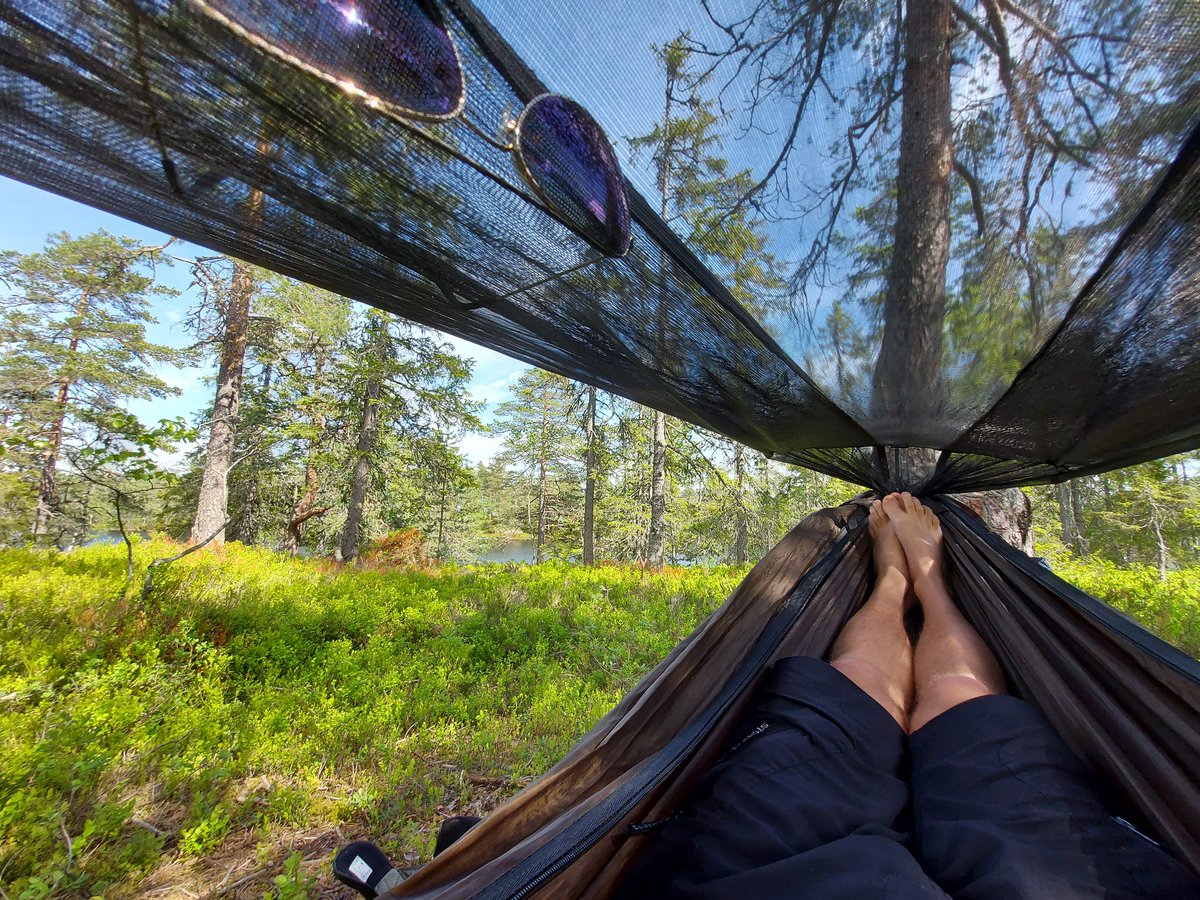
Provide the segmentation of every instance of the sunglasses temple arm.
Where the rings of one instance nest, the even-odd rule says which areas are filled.
[[[567,269],[553,273],[541,279],[500,295],[495,299],[500,300],[511,298],[516,295],[564,277],[598,262],[607,257],[601,256],[586,260]]]

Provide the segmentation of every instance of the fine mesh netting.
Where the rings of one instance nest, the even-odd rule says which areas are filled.
[[[906,32],[900,3],[844,2],[479,3],[240,0],[8,0],[0,6],[0,172],[609,389],[782,458],[873,486],[910,486],[924,479],[889,464],[885,446],[945,449],[932,486],[953,491],[1069,477],[1200,445],[1200,402],[1188,388],[1198,369],[1199,318],[1200,6],[1178,2],[988,0],[928,6],[951,77],[940,85],[922,74],[921,33]],[[698,176],[687,182],[685,146],[662,139],[700,109],[709,117]],[[673,80],[658,48],[688,50]],[[580,104],[530,106],[547,88]],[[936,154],[912,141],[920,131],[941,141]],[[622,200],[616,163],[629,185]],[[906,125],[918,113],[937,122]]]

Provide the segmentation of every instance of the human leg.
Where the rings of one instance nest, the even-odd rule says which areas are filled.
[[[903,549],[912,581],[912,589],[924,614],[924,624],[913,657],[913,679],[915,703],[907,730],[914,732],[942,713],[968,700],[1005,692],[1005,680],[995,657],[952,600],[945,580],[941,528],[936,516],[908,493],[891,495],[883,500],[883,508],[890,520],[898,542]]]
[[[1093,774],[1031,705],[1004,694],[1005,682],[995,657],[953,603],[944,578],[941,532],[935,515],[906,494],[885,502],[908,562],[915,592],[926,618],[914,655],[915,700],[909,737],[915,855],[940,886],[960,900],[1060,897],[1194,897],[1200,895],[1200,883],[1162,849],[1112,817],[1100,797]]]
[[[789,897],[825,900],[866,897],[947,899],[922,870],[908,848],[909,793],[904,731],[882,706],[840,672],[816,658],[792,657],[778,661],[735,732],[724,756],[705,774],[682,809],[658,831],[630,839],[647,843],[617,896],[621,900],[704,897],[708,900],[744,900],[748,897]]]
[[[881,706],[907,731],[913,690],[913,649],[904,625],[904,615],[913,602],[908,568],[902,547],[883,503],[876,499],[870,510],[869,530],[874,542],[875,586],[866,603],[846,624],[835,641],[829,660],[830,665],[845,675]]]
[[[920,868],[907,847],[909,794],[906,758],[906,726],[912,691],[912,648],[902,618],[912,601],[903,551],[879,503],[871,511],[870,529],[875,541],[876,585],[869,599],[838,636],[829,662],[795,656],[778,662],[735,732],[728,751],[701,780],[687,804],[648,844],[617,896],[621,898],[697,897],[745,900],[746,896],[837,898],[870,896],[946,899]]]

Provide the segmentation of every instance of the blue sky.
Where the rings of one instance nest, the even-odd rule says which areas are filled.
[[[164,243],[168,236],[138,224],[4,177],[0,179],[0,245],[0,249],[26,253],[41,250],[48,235],[64,231],[76,237],[102,228],[116,235],[129,236],[150,244]],[[180,394],[154,402],[133,401],[130,410],[147,422],[178,415],[188,418],[212,402],[212,384],[208,379],[215,371],[215,365],[189,369],[161,368],[157,373]],[[487,419],[497,403],[507,398],[510,386],[528,366],[501,354],[449,335],[442,335],[461,356],[474,360],[474,371],[470,391],[475,399],[489,403]],[[181,264],[160,270],[160,282],[182,292],[181,296],[158,301],[153,311],[158,321],[148,330],[152,341],[178,347],[189,345],[191,339],[181,323],[187,310],[197,299],[190,290],[188,266]],[[464,437],[459,447],[471,461],[487,461],[499,448],[501,441],[497,435],[477,434]],[[209,250],[184,242],[176,242],[170,252],[184,258],[212,254]]]
[[[591,31],[580,28],[568,6],[508,0],[487,0],[479,5],[553,89],[584,101],[607,129],[629,175],[639,188],[653,197],[654,182],[648,159],[634,167],[623,138],[651,130],[660,112],[658,103],[650,101],[662,95],[661,74],[650,47],[676,37],[684,21],[696,25],[697,0],[674,0],[648,5],[640,0],[610,0],[603,12],[604,25]],[[166,242],[166,235],[141,225],[4,177],[0,181],[0,249],[33,252],[42,248],[47,236],[64,230],[75,237],[99,229],[151,243]],[[527,366],[500,353],[449,335],[442,335],[461,355],[474,361],[471,396],[488,404],[485,422]],[[164,400],[132,403],[130,409],[145,421],[181,415],[189,418],[211,402],[213,365],[190,369],[160,369],[157,374],[181,393]],[[153,311],[158,321],[150,329],[151,340],[173,346],[186,346],[191,339],[181,322],[196,298],[189,288],[188,266],[182,264],[161,270],[161,282],[182,292],[180,297],[158,301]],[[466,435],[459,447],[472,462],[490,459],[499,449],[502,440],[494,434]],[[171,250],[184,259],[212,252],[180,241]],[[538,15],[539,28],[520,28],[530,14]],[[614,91],[611,79],[595,77],[599,71],[614,74],[621,85]],[[612,24],[636,22],[636,38],[631,40],[627,29]],[[646,103],[629,103],[630,95],[646,97]],[[556,28],[553,19],[563,19]]]

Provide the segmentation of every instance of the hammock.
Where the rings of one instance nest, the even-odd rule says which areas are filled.
[[[506,803],[394,890],[393,897],[521,898],[535,895],[562,898],[607,897],[646,841],[647,825],[674,814],[719,751],[766,668],[778,658],[794,655],[823,656],[846,621],[866,599],[871,578],[871,556],[864,503],[816,512],[801,522],[755,566],[727,602],[698,627],[551,770]],[[968,618],[993,649],[1014,694],[1035,705],[1075,752],[1101,773],[1112,810],[1163,840],[1194,868],[1200,868],[1200,745],[1200,664],[1106,605],[1076,589],[986,530],[969,510],[941,496],[930,503],[942,519],[952,590]]]

